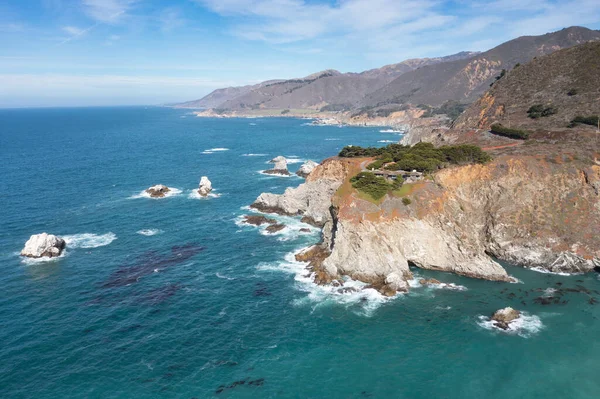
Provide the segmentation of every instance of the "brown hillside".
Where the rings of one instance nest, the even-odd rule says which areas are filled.
[[[527,64],[515,68],[494,84],[492,88],[466,110],[454,123],[456,129],[488,129],[492,123],[501,123],[506,126],[535,130],[563,130],[572,119],[579,115],[583,116],[600,115],[600,42],[591,42],[536,58]],[[541,109],[553,109],[554,114],[534,119],[528,116],[528,109],[537,105]]]

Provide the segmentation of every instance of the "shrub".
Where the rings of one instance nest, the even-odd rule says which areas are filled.
[[[384,162],[383,160],[378,160],[376,161],[371,163],[366,166],[366,168],[367,170],[380,169]]]
[[[407,197],[403,197],[402,199],[402,203],[407,206],[411,204],[412,203],[411,199]]]
[[[392,187],[385,178],[376,176],[370,172],[362,172],[357,175],[351,178],[350,181],[353,187],[358,190],[367,194],[376,200],[380,199],[387,194],[387,193]]]
[[[557,109],[556,108],[552,106],[544,107],[545,106],[541,104],[537,104],[530,107],[527,112],[529,117],[533,119],[536,119],[542,117],[546,117],[557,113]]]
[[[593,126],[598,126],[599,116],[590,116],[586,117],[582,116],[576,116],[571,122],[568,127],[573,127],[577,125],[578,124],[585,124]]]
[[[290,110],[289,109],[285,109],[281,111],[281,114],[284,115],[290,113]]]
[[[578,90],[575,88],[573,88],[571,89],[567,92],[568,97],[569,96],[574,96],[578,94]]]
[[[515,139],[521,139],[525,140],[525,139],[529,138],[529,132],[525,130],[509,128],[505,127],[500,124],[495,124],[491,126],[491,132],[498,135]]]

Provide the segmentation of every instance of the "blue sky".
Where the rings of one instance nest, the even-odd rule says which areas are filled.
[[[600,8],[597,0],[494,0],[490,1],[398,0],[120,0],[8,0],[0,4],[0,107],[150,104],[156,104],[196,99],[219,87],[256,83],[266,79],[301,77],[320,70],[332,68],[344,72],[365,70],[411,58],[447,55],[464,50],[485,50],[517,36],[541,34],[574,25],[600,29]]]

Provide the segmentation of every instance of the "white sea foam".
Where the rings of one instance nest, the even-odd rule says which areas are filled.
[[[264,176],[271,178],[283,178],[298,177],[297,175],[293,174],[288,175],[274,174],[265,173],[265,171],[263,170],[259,170],[258,173]]]
[[[108,245],[118,238],[114,233],[110,232],[102,235],[87,233],[71,235],[61,236],[65,241],[68,248],[95,248]]]
[[[188,196],[188,198],[193,199],[206,200],[212,198],[217,198],[221,197],[221,193],[216,193],[215,190],[214,190],[207,195],[208,196],[203,196],[198,193],[197,189],[193,189],[195,190],[191,190]]]
[[[227,148],[211,148],[213,149],[208,149],[203,151],[202,154],[212,154],[216,152],[221,152],[230,150]]]
[[[502,332],[513,335],[518,335],[525,338],[528,338],[537,333],[544,327],[542,321],[538,316],[529,314],[522,311],[520,317],[509,324],[509,328],[505,330],[495,326],[494,322],[487,316],[479,315],[477,323],[479,326],[488,330]]]
[[[68,255],[67,251],[65,248],[59,257],[43,257],[39,258],[21,257],[21,263],[25,264],[26,265],[32,265],[56,262],[65,257]],[[20,257],[20,252],[17,252],[16,255]]]
[[[225,275],[221,275],[218,271],[215,275],[217,275],[215,276],[221,279],[231,280],[235,280],[235,278],[226,276]]]
[[[282,272],[294,274],[296,288],[308,294],[304,297],[293,301],[294,306],[308,306],[312,307],[313,311],[320,307],[336,305],[344,306],[357,314],[369,317],[373,315],[374,311],[382,305],[392,299],[384,296],[374,289],[370,288],[365,288],[367,284],[357,281],[349,279],[345,280],[343,287],[336,287],[332,285],[318,285],[313,282],[313,275],[306,269],[307,263],[295,261],[295,252],[288,253],[283,261],[272,263],[262,263],[257,266],[257,270],[265,272]],[[403,295],[401,293],[395,296],[398,297]]]
[[[338,138],[326,138],[325,141],[339,141],[342,139]]]
[[[545,269],[541,267],[532,267],[528,269],[534,271],[541,273],[547,274],[551,274],[563,276],[568,276],[579,275],[583,273],[575,273],[557,272],[553,272]]]
[[[392,129],[384,129],[379,131],[381,133],[388,133],[403,134],[404,132],[404,131]]]
[[[305,160],[301,158],[294,156],[285,156],[288,165],[289,164],[294,164],[301,163],[305,162]],[[269,161],[271,160],[264,162],[268,164],[271,162]]]
[[[266,223],[260,226],[249,224],[244,221],[244,215],[238,216],[234,221],[237,226],[242,227],[248,227],[258,229],[262,235],[269,236],[277,236],[278,241],[292,241],[304,236],[313,235],[317,236],[320,232],[320,229],[302,222],[296,218],[274,214],[268,214],[270,218],[274,219],[278,223],[286,225],[283,229],[272,233],[266,231],[266,228],[270,225]],[[308,229],[310,232],[303,232],[299,229]],[[254,211],[248,208],[247,210]]]
[[[171,197],[176,196],[182,193],[182,190],[175,188],[169,187],[170,190],[166,193],[165,193],[164,197],[151,197],[149,193],[148,193],[144,190],[138,194],[129,197],[129,199],[147,198],[154,199],[159,199]]]
[[[250,153],[246,154],[242,154],[242,156],[249,157],[261,157],[266,156],[269,154],[255,153],[257,154],[253,153]]]
[[[382,143],[397,143],[397,141],[391,140],[380,140],[377,142]]]
[[[254,123],[249,123],[250,126],[255,126],[258,124]]]
[[[452,283],[442,283],[440,284],[431,284],[425,285],[425,287],[432,289],[443,289],[459,291],[466,291],[467,287],[460,285]],[[410,288],[420,288],[424,286],[420,282],[420,281],[424,277],[414,274],[412,279],[408,281]]]
[[[162,230],[158,229],[143,229],[136,232],[138,234],[146,236],[151,236],[159,234],[163,232]]]

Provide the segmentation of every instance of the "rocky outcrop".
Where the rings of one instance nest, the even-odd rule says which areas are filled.
[[[200,181],[198,191],[197,189],[198,194],[204,197],[208,196],[208,195],[212,190],[212,184],[210,180],[205,176],[202,176]]]
[[[308,160],[302,164],[300,168],[296,171],[296,175],[305,178],[313,171],[316,166],[319,164],[311,160]]]
[[[502,309],[498,310],[492,315],[491,319],[494,325],[495,326],[501,329],[506,330],[510,328],[510,324],[519,318],[521,314],[520,311],[514,309],[510,307],[507,307]]]
[[[50,257],[56,257],[61,255],[65,247],[65,241],[61,238],[44,232],[40,234],[32,235],[26,243],[20,254],[21,256],[35,258]]]
[[[289,188],[281,195],[266,193],[261,194],[250,207],[263,212],[294,216],[303,215],[303,220],[321,226],[331,218],[329,209],[333,195],[347,176],[349,169],[349,161],[337,160],[327,160],[309,175],[305,183],[295,188]]]
[[[274,219],[265,217],[266,216],[260,215],[245,215],[243,218],[243,223],[250,224],[248,225],[260,226],[264,224],[274,224],[278,222]]]
[[[287,160],[285,157],[281,156],[277,156],[268,162],[274,164],[273,168],[268,170],[263,171],[263,173],[277,175],[289,176],[290,174],[287,168]]]
[[[537,267],[556,272],[587,272],[600,265],[600,237],[594,231],[600,224],[600,198],[593,185],[600,177],[600,167],[578,162],[572,158],[570,162],[547,161],[543,156],[514,156],[500,156],[487,165],[471,165],[449,168],[437,172],[433,181],[421,181],[404,187],[405,195],[413,201],[410,207],[403,206],[402,197],[388,196],[377,203],[367,200],[351,188],[348,179],[359,171],[362,158],[353,160],[334,158],[326,160],[311,173],[304,184],[287,190],[283,195],[261,194],[252,206],[257,209],[312,218],[322,227],[322,241],[318,246],[318,262],[312,262],[317,282],[328,283],[345,275],[371,284],[385,293],[390,293],[390,282],[395,281],[397,290],[405,290],[404,284],[398,284],[397,275],[405,281],[413,277],[408,266],[450,272],[474,278],[501,281],[513,281],[506,271],[494,258],[529,267]]]
[[[160,185],[160,184],[148,188],[144,191],[148,194],[153,198],[163,198],[172,189],[164,185]]]

